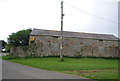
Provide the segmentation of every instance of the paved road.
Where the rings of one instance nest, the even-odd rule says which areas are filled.
[[[2,80],[2,59],[0,59],[0,81]]]
[[[81,77],[68,74],[61,73],[57,72],[44,70],[31,67],[19,64],[18,64],[11,62],[3,60],[2,63],[2,78],[5,79],[86,79]]]

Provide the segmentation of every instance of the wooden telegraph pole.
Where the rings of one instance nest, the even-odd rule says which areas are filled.
[[[63,1],[61,1],[61,36],[60,49],[60,61],[64,61],[63,56],[63,15],[64,17],[63,10]]]

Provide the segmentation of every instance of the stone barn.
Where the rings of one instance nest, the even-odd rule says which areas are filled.
[[[118,43],[118,38],[113,35],[103,34],[86,33],[76,32],[63,31],[63,55],[66,56],[72,57],[77,56],[82,56],[99,57],[118,57],[118,48],[119,50]],[[37,29],[33,29],[31,33],[30,34],[30,43],[32,50],[29,50],[29,51],[37,56],[59,56],[60,54],[60,48],[61,32],[59,31],[47,30]]]

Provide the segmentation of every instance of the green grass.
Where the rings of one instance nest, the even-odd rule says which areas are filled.
[[[92,76],[96,78],[94,79],[99,79],[103,78],[108,79],[117,79],[118,77],[118,70],[116,69],[111,69],[109,70],[102,70],[102,71],[98,73],[97,72],[91,73],[87,73],[90,75],[94,75]],[[105,76],[106,75],[108,76]]]
[[[66,73],[74,74],[83,76],[88,78],[95,79],[118,79],[118,69],[102,69],[100,70],[88,70],[74,71],[66,71]]]
[[[41,58],[30,58],[24,59],[26,58],[7,59],[7,60],[18,63],[25,65],[31,66],[34,67],[48,70],[61,72],[73,74],[82,76],[93,79],[118,79],[118,70],[117,72],[118,66],[118,59],[111,59],[95,58],[81,58],[77,59],[73,58],[64,58],[65,60],[64,62],[60,62],[58,57],[46,57]],[[82,71],[88,71],[86,72],[80,72]]]

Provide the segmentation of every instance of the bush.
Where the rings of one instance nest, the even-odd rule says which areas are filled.
[[[12,55],[8,54],[10,55],[2,56],[2,59],[6,60],[9,59],[16,59],[20,58],[20,57],[16,55]]]
[[[7,44],[5,50],[6,48],[6,52],[10,52],[10,48],[13,46],[9,44]]]

